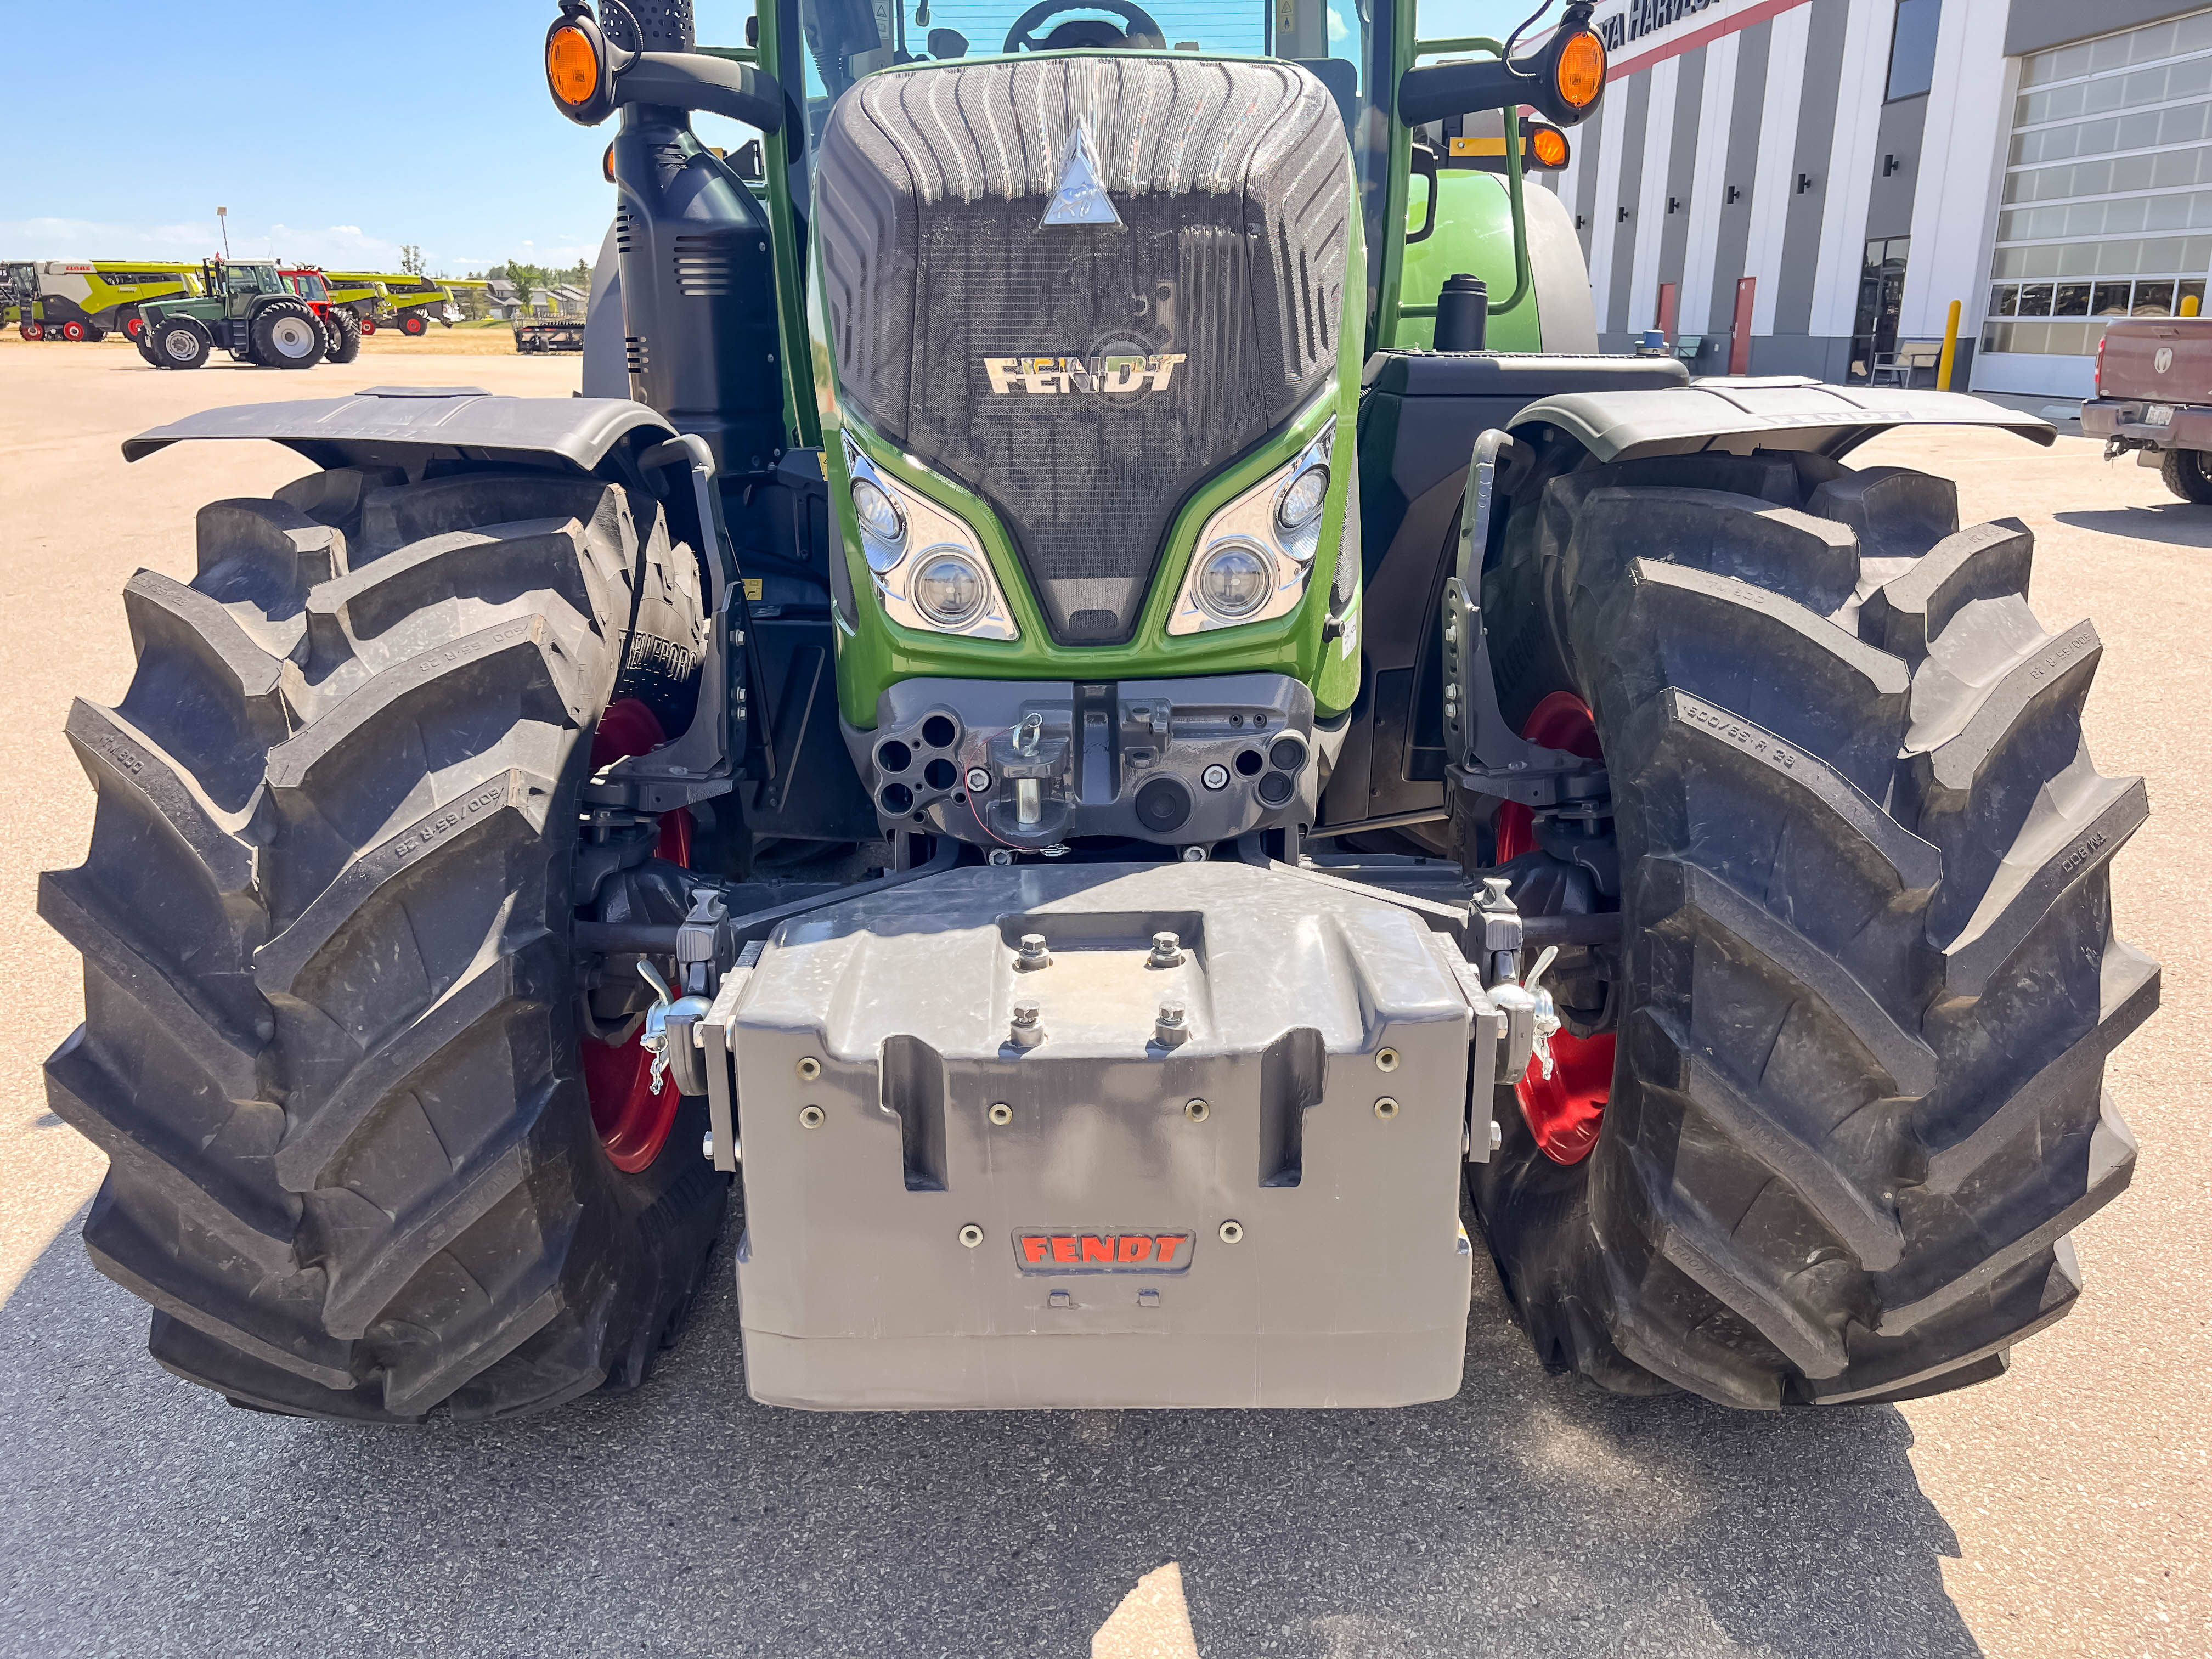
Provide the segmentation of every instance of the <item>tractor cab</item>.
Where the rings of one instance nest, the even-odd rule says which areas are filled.
[[[212,258],[202,262],[203,281],[209,295],[224,300],[230,317],[242,318],[258,296],[281,295],[288,291],[274,262],[228,260]]]
[[[282,275],[284,285],[290,292],[319,308],[330,301],[329,289],[319,270],[307,268],[283,270]]]

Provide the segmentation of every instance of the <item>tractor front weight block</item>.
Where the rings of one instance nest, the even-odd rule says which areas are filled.
[[[1458,1206],[1472,1076],[1485,1148],[1501,1018],[1450,938],[1396,904],[1279,869],[1224,863],[960,867],[793,918],[770,936],[738,995],[719,999],[707,1050],[729,1054],[748,1205],[737,1257],[747,1388],[756,1400],[804,1408],[1381,1407],[1450,1398],[1461,1386],[1473,1258]]]

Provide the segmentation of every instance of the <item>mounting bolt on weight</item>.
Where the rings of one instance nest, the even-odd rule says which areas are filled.
[[[1184,1116],[1194,1124],[1206,1121],[1210,1115],[1210,1106],[1204,1098],[1194,1098],[1188,1102],[1184,1109]]]
[[[819,1060],[814,1057],[809,1056],[800,1060],[797,1064],[797,1073],[803,1081],[811,1082],[820,1076],[822,1069]]]
[[[1046,938],[1042,934],[1030,933],[1021,936],[1017,958],[1013,965],[1018,971],[1034,971],[1049,967],[1052,958]]]
[[[972,793],[981,793],[988,792],[991,785],[991,775],[987,769],[978,767],[969,769],[965,776],[966,787]]]
[[[811,1103],[803,1107],[799,1113],[799,1121],[802,1127],[811,1130],[820,1127],[825,1121],[826,1114],[819,1105]]]
[[[972,1249],[980,1246],[984,1242],[984,1231],[980,1225],[971,1223],[963,1225],[958,1230],[957,1239],[961,1245]]]
[[[1041,1022],[1041,1009],[1036,1002],[1021,1002],[1014,1005],[1011,1012],[1009,1037],[1010,1043],[1016,1048],[1027,1048],[1037,1046],[1044,1041],[1045,1032]]]
[[[1218,1230],[1218,1237],[1224,1244],[1233,1245],[1240,1242],[1244,1233],[1239,1220],[1231,1219],[1223,1221]]]
[[[1386,1047],[1377,1051],[1374,1060],[1378,1070],[1387,1073],[1395,1071],[1400,1064],[1400,1057],[1395,1048]]]
[[[1012,1109],[1010,1104],[1001,1102],[991,1103],[988,1112],[988,1120],[993,1125],[1002,1126],[1011,1123],[1013,1115]]]
[[[1380,1120],[1386,1121],[1392,1121],[1400,1112],[1400,1103],[1394,1098],[1387,1096],[1376,1098],[1373,1109],[1375,1115]]]

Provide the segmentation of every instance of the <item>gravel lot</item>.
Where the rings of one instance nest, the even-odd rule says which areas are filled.
[[[1079,1655],[1145,1575],[1176,1562],[1181,1575],[1158,1574],[1097,1641],[1100,1655],[1313,1656],[2200,1655],[2212,1648],[2208,1425],[2208,978],[2195,945],[2212,927],[2192,825],[2207,820],[2212,695],[2212,511],[2171,502],[2151,471],[2106,465],[2080,438],[2045,452],[2000,435],[1910,433],[1861,452],[1956,477],[1967,517],[2022,516],[2041,539],[2035,604],[2047,623],[2096,616],[2106,642],[2090,735],[2103,769],[2148,775],[2154,817],[2117,866],[2122,930],[2166,963],[2164,1011],[2116,1057],[2108,1082],[2143,1146],[2134,1189],[2076,1236],[2088,1286],[2074,1315],[2018,1352],[2011,1375],[1990,1387],[1906,1407],[1748,1417],[1689,1401],[1618,1401],[1540,1370],[1480,1267],[1464,1391],[1454,1402],[1397,1413],[817,1416],[757,1407],[744,1396],[726,1261],[686,1343],[643,1393],[504,1427],[364,1432],[234,1411],[146,1359],[143,1307],[91,1270],[75,1233],[102,1160],[46,1111],[39,1064],[81,1016],[75,957],[34,916],[35,872],[80,859],[93,799],[60,734],[70,698],[119,696],[131,661],[118,590],[138,565],[189,575],[192,511],[207,499],[264,492],[304,468],[274,446],[200,446],[124,466],[118,440],[195,408],[404,381],[565,396],[577,361],[404,354],[294,377],[244,368],[161,374],[125,353],[53,346],[0,352],[0,675],[20,737],[14,787],[0,799],[0,965],[22,996],[0,1054],[0,1651],[28,1654],[986,1656]]]

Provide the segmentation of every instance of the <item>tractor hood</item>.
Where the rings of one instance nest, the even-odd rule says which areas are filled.
[[[1601,463],[1719,449],[1813,452],[1837,459],[1868,440],[1898,427],[1913,425],[1976,425],[2009,430],[2047,447],[2056,441],[2056,430],[2049,422],[1972,396],[1940,392],[1840,387],[1796,376],[1696,381],[1689,388],[1577,393],[1541,399],[1522,410],[1512,422],[1516,434],[1547,425],[1574,439]]]
[[[836,103],[819,146],[815,198],[821,289],[837,398],[844,416],[987,501],[1012,538],[1052,635],[1063,645],[1112,645],[1131,637],[1177,507],[1194,487],[1279,428],[1327,387],[1337,362],[1353,226],[1350,158],[1338,104],[1313,75],[1287,64],[1121,54],[937,64],[868,77]]]

